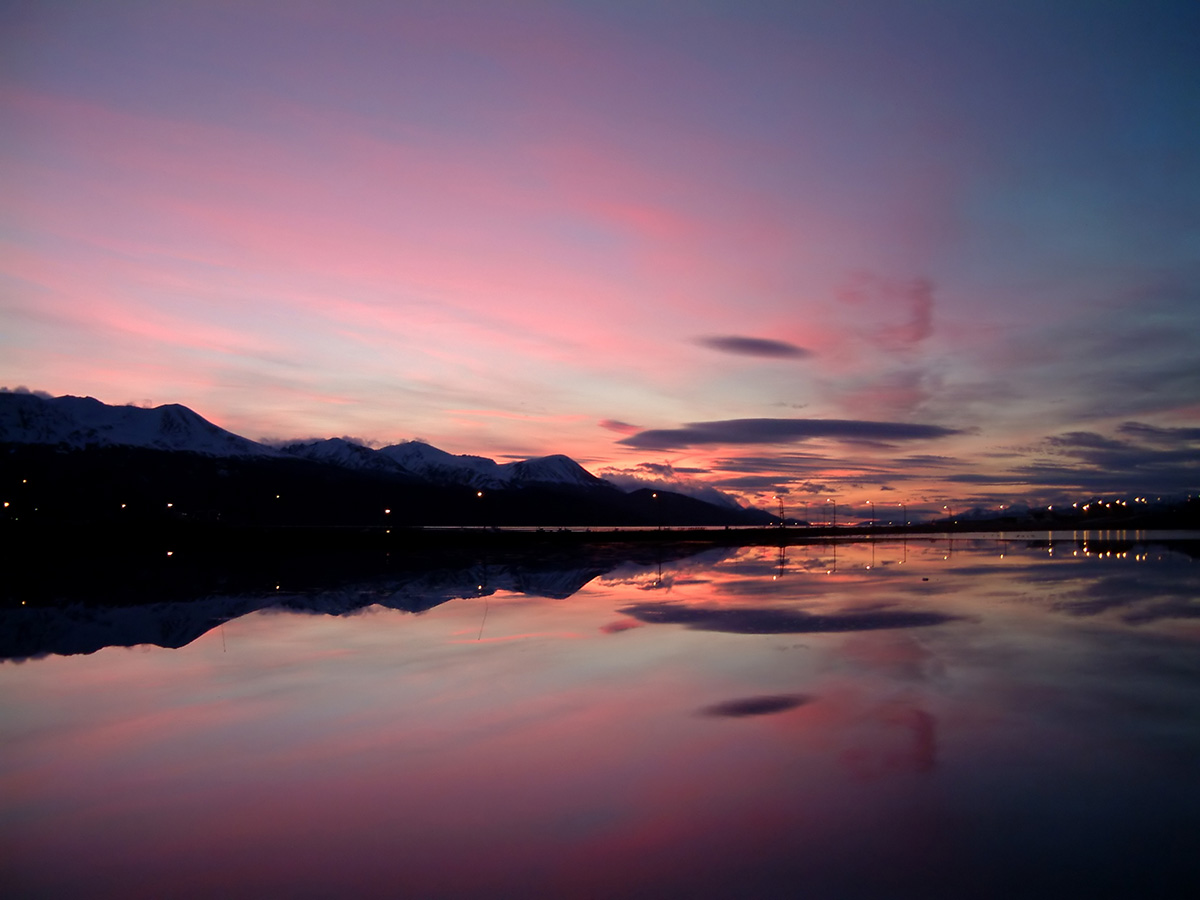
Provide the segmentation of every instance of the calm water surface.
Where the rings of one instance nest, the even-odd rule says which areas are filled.
[[[0,665],[0,892],[9,897],[1200,897],[1200,569],[1190,552],[1136,539],[1120,544],[962,539],[687,551],[573,567],[479,560],[468,568],[308,590],[208,596],[181,603],[5,611],[9,661]]]

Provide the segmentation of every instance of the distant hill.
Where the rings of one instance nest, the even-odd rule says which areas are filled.
[[[561,454],[500,464],[485,457],[452,454],[415,440],[375,450],[337,437],[271,447],[225,431],[184,406],[136,407],[106,405],[95,399],[0,392],[0,483],[8,505],[0,513],[5,522],[145,523],[179,521],[266,526],[308,525],[389,526],[573,526],[770,524],[773,516],[763,511],[714,504],[666,491],[622,491]]]

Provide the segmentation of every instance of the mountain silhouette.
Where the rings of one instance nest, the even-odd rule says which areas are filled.
[[[626,491],[593,475],[569,457],[558,454],[500,464],[486,457],[452,454],[417,440],[374,449],[340,438],[294,442],[275,448],[226,431],[184,406],[110,406],[92,398],[46,396],[0,391],[0,459],[4,460],[6,500],[0,519],[9,526],[220,524],[276,527],[293,526],[516,526],[545,527],[769,524],[773,517],[763,511],[719,505],[666,491]]]

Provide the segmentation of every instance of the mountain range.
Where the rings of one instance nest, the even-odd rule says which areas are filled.
[[[144,515],[169,509],[174,517],[256,524],[421,524],[528,525],[767,524],[772,518],[766,512],[716,504],[666,491],[626,491],[590,473],[571,458],[560,454],[503,463],[481,456],[452,454],[417,440],[374,449],[339,437],[268,445],[228,432],[183,405],[171,404],[150,408],[108,405],[89,397],[51,397],[27,392],[0,392],[0,443],[13,477],[22,476],[7,493],[23,494],[20,505],[4,507],[5,517],[61,514],[73,504],[73,516],[91,515],[105,521],[121,509],[124,519],[133,519],[135,506]],[[36,471],[38,478],[31,489],[28,473]],[[187,503],[169,497],[189,496]]]
[[[183,405],[171,404],[150,408],[108,405],[90,397],[43,397],[34,393],[0,393],[0,443],[42,444],[71,449],[119,446],[199,454],[217,457],[269,457],[294,456],[352,469],[408,475],[430,482],[492,489],[536,482],[594,486],[602,482],[564,454],[500,464],[486,457],[450,454],[421,441],[407,441],[376,450],[341,438],[291,442],[278,447],[260,443],[224,430]]]

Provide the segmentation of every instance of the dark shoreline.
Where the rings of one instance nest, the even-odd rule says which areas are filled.
[[[0,595],[0,604],[59,602],[92,598],[102,603],[130,597],[183,599],[214,591],[272,589],[281,582],[295,587],[425,568],[457,569],[487,562],[567,568],[616,565],[622,562],[649,564],[716,551],[732,552],[741,547],[816,547],[867,541],[1009,540],[1037,546],[1073,542],[1080,547],[1121,552],[1150,543],[1200,559],[1200,528],[1162,527],[1166,524],[1122,521],[1076,528],[1030,523],[979,522],[898,527],[701,527],[533,529],[503,528],[436,528],[325,526],[263,527],[174,522],[121,527],[22,525],[7,523],[0,532],[9,562]]]
[[[249,542],[257,545],[370,549],[420,545],[487,545],[520,546],[621,543],[702,543],[721,546],[798,545],[834,540],[897,539],[953,535],[1020,535],[1077,532],[1200,532],[1200,517],[1193,515],[1099,519],[935,521],[907,526],[877,525],[705,526],[701,525],[532,527],[520,526],[250,525],[230,525],[177,521],[119,526],[89,523],[31,524],[5,523],[0,526],[0,539],[9,547],[32,547],[55,541],[69,544],[73,550],[89,547],[112,549],[138,542],[235,547]]]

